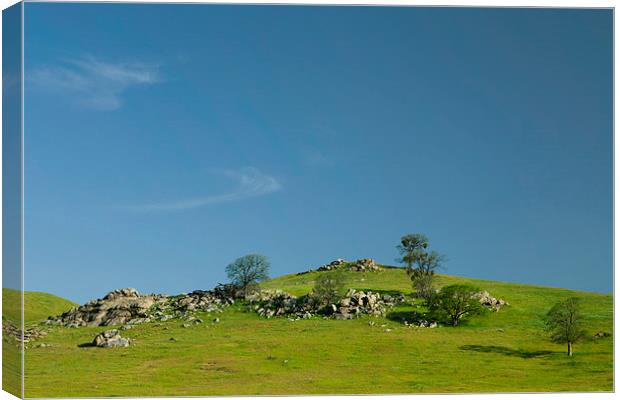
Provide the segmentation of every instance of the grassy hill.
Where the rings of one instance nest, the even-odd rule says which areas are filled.
[[[51,294],[40,292],[25,292],[24,297],[24,323],[28,324],[46,319],[49,316],[57,315],[76,305],[76,303]],[[10,320],[19,325],[21,318],[21,295],[19,291],[14,289],[2,288],[3,317]]]
[[[103,328],[52,328],[44,341],[53,347],[26,349],[26,397],[73,397],[302,394],[409,393],[585,391],[613,391],[613,337],[595,339],[591,336],[598,331],[613,333],[613,296],[544,287],[444,276],[440,276],[440,284],[465,283],[474,285],[508,301],[511,305],[498,312],[477,317],[460,327],[410,328],[401,323],[401,317],[413,311],[413,306],[400,306],[384,317],[364,317],[352,320],[324,320],[320,318],[292,321],[285,318],[263,319],[242,304],[231,306],[222,314],[201,316],[206,322],[186,329],[178,319],[140,325],[122,333],[135,341],[130,348],[108,349],[80,346],[90,342]],[[555,302],[569,296],[581,297],[587,320],[589,338],[575,346],[575,357],[566,357],[564,345],[551,343],[544,332],[541,317]],[[379,272],[347,272],[348,287],[387,292],[411,293],[408,277],[402,269],[384,269]],[[297,295],[308,293],[319,272],[283,276],[264,283],[262,287],[284,290]],[[33,315],[41,316],[47,313],[36,310]],[[222,322],[211,323],[217,315]]]

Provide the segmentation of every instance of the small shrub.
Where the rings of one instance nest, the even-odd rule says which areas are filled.
[[[315,284],[312,292],[312,296],[320,305],[328,305],[339,301],[342,296],[346,279],[344,273],[340,270],[335,270],[335,271],[319,275],[315,281]]]

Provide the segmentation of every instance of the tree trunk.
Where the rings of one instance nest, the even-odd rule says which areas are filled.
[[[567,352],[568,356],[572,356],[572,343],[569,341],[567,344]]]
[[[452,323],[453,321],[453,326],[457,326],[458,324],[458,317],[454,317]]]

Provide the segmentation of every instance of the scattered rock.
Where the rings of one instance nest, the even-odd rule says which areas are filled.
[[[612,336],[611,335],[609,332],[600,331],[594,334],[594,338],[600,338]]]
[[[306,314],[308,310],[304,309],[302,302],[297,297],[281,291],[261,291],[251,295],[246,298],[250,303],[254,305],[254,310],[260,315],[269,318],[276,316],[293,315],[299,314],[300,317]]]
[[[219,323],[220,322],[220,318],[216,317],[217,318],[214,318],[212,322],[215,324]]]
[[[164,311],[162,318],[168,314],[165,311],[181,312],[201,311],[208,312],[222,312],[224,307],[234,304],[235,300],[241,295],[234,285],[219,285],[210,291],[196,290],[188,294],[173,297],[170,301],[159,307],[159,311]]]
[[[114,329],[112,330],[108,330],[101,333],[96,336],[93,341],[93,344],[98,347],[110,348],[117,347],[128,347],[130,344],[130,339],[121,337],[118,330]]]
[[[27,328],[23,331],[14,325],[9,321],[3,319],[2,324],[3,336],[5,340],[9,339],[15,342],[18,347],[24,345],[28,343],[33,342],[47,335],[47,332],[43,330],[36,326]]]
[[[258,314],[267,318],[279,316],[286,316],[293,319],[310,318],[314,315],[321,314],[336,319],[342,320],[355,318],[363,314],[376,316],[384,315],[388,308],[394,305],[394,297],[390,297],[388,302],[379,294],[370,291],[366,292],[350,289],[344,298],[335,304],[331,304],[327,306],[321,305],[310,295],[297,297],[281,291],[262,291],[247,297],[253,308]]]

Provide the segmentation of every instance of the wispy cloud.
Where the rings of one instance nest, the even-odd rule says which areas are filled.
[[[324,153],[314,148],[306,148],[302,150],[302,161],[306,166],[313,167],[328,167],[334,165],[334,159],[331,157],[329,157]]]
[[[112,63],[99,60],[91,56],[66,60],[60,65],[37,67],[29,71],[26,77],[27,84],[31,84],[35,87],[55,93],[61,93],[71,97],[79,104],[89,108],[100,110],[111,110],[118,109],[122,104],[122,94],[132,86],[154,84],[160,80],[157,66],[138,63]]]
[[[141,212],[158,211],[178,211],[224,203],[232,202],[265,195],[279,191],[283,187],[274,177],[264,174],[257,169],[252,167],[235,170],[220,170],[214,171],[237,182],[237,186],[232,192],[188,199],[183,199],[167,202],[143,204],[129,207],[133,210]]]

